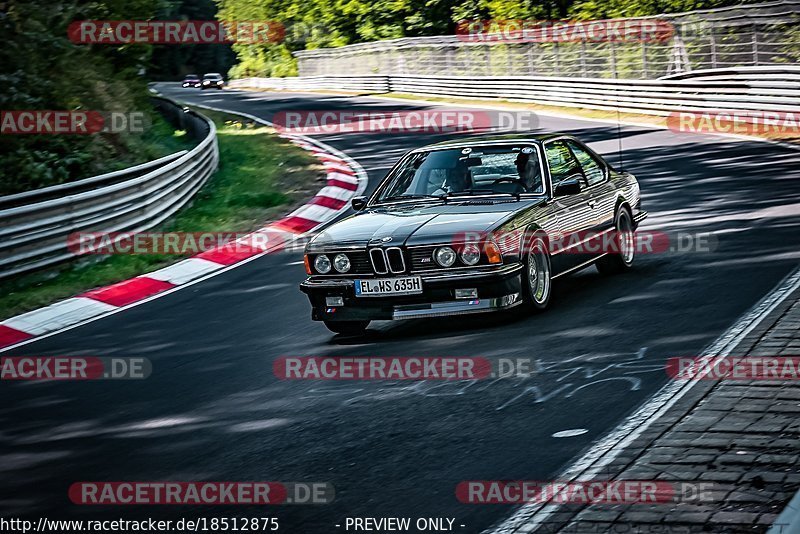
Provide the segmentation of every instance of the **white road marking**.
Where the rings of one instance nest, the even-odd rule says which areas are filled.
[[[588,433],[588,429],[584,429],[573,429],[561,431],[554,433],[551,437],[557,438],[561,438],[579,436]]]
[[[74,297],[60,301],[48,306],[6,319],[2,324],[9,327],[35,336],[39,336],[61,328],[71,323],[79,322],[89,317],[116,309],[118,307],[85,297]]]
[[[198,258],[190,258],[185,260],[146,274],[144,276],[158,280],[168,282],[176,285],[180,285],[213,271],[225,267],[222,264]]]

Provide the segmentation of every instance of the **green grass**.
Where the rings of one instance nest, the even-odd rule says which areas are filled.
[[[319,180],[323,175],[315,157],[277,136],[272,129],[259,126],[219,113],[199,110],[216,122],[220,155],[219,169],[198,193],[191,204],[162,226],[150,231],[213,232],[246,232],[261,226],[266,221],[276,218],[312,195],[320,186]],[[21,276],[0,282],[0,318],[5,318],[55,302],[93,288],[109,284],[148,272],[183,259],[182,257],[161,255],[115,255],[81,258],[59,268]],[[183,143],[180,132],[162,129],[161,134],[168,138],[176,138],[175,143]]]

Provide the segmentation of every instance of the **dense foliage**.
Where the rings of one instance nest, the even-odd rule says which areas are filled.
[[[170,3],[160,0],[0,0],[0,28],[5,39],[0,51],[0,110],[54,110],[120,112],[143,112],[149,115],[152,126],[141,133],[78,135],[0,135],[0,195],[9,194],[78,179],[158,157],[173,148],[172,132],[153,112],[147,96],[146,84],[149,79],[174,79],[195,68],[199,71],[226,71],[235,60],[229,46],[217,45],[192,46],[106,45],[87,45],[71,43],[66,30],[72,21],[88,19],[105,20],[175,19],[183,18],[213,19],[216,9],[212,0],[187,0]]]
[[[154,13],[157,0],[107,0],[103,2],[64,2],[57,0],[44,0],[36,2],[12,0],[5,2],[0,24],[5,41],[0,50],[0,83],[3,87],[0,97],[0,110],[79,110],[128,111],[148,109],[143,80],[136,75],[147,59],[148,50],[141,46],[115,47],[91,47],[72,44],[67,37],[67,27],[72,20],[88,18],[102,19],[148,17]],[[0,135],[0,195],[59,183],[92,174],[98,164],[127,152],[125,137],[117,135]]]
[[[275,20],[286,26],[286,39],[282,42],[255,46],[233,45],[240,62],[230,73],[235,76],[286,76],[296,74],[296,64],[291,55],[292,51],[336,46],[367,41],[405,37],[452,34],[458,22],[463,20],[508,19],[521,18],[543,20],[563,19],[567,18],[584,20],[649,15],[718,7],[743,3],[741,0],[427,0],[215,0],[220,7],[218,17],[222,20]]]

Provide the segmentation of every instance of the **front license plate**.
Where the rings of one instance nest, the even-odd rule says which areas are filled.
[[[421,277],[417,276],[405,277],[383,279],[377,279],[355,280],[355,294],[362,297],[371,296],[400,295],[418,294],[422,293]]]

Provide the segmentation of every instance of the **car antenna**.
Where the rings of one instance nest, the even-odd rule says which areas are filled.
[[[618,88],[616,84],[614,86],[614,91],[615,103],[617,119],[617,127],[618,149],[619,171],[623,173],[623,152],[622,145],[621,124],[620,107],[618,93]]]

